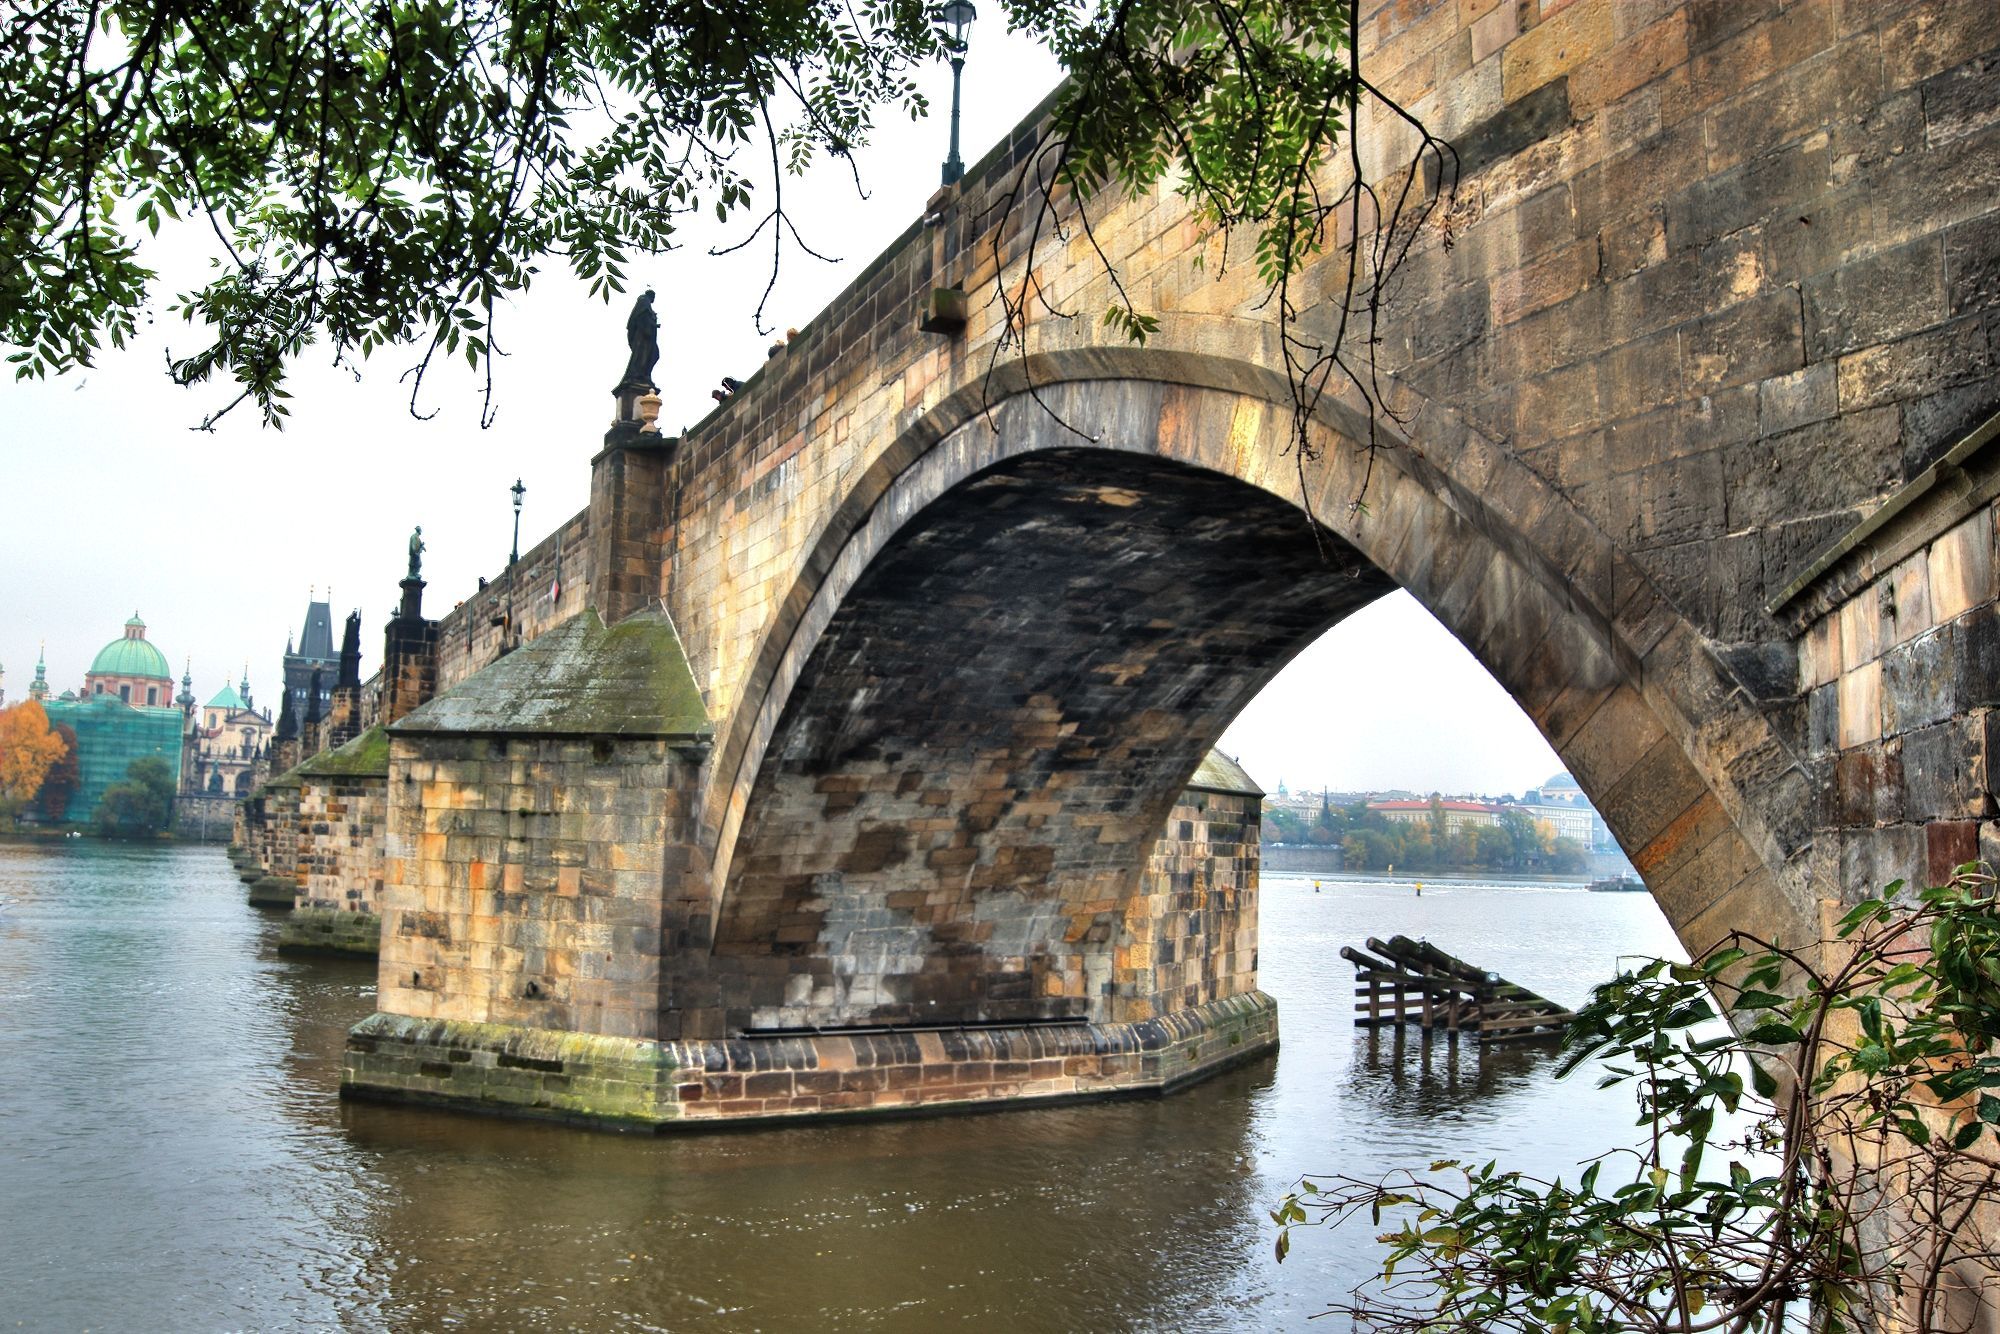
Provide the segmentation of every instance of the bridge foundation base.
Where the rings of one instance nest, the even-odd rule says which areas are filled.
[[[425,1103],[493,1114],[552,1118],[613,1129],[663,1131],[822,1118],[925,1114],[1039,1105],[1085,1098],[1163,1094],[1277,1048],[1277,1009],[1272,998],[1258,991],[1138,1023],[863,1033],[667,1043],[377,1013],[351,1030],[343,1063],[343,1097]]]
[[[267,875],[248,881],[248,901],[252,906],[267,907],[291,907],[296,900],[298,889],[296,879]]]
[[[295,908],[280,929],[276,947],[279,953],[328,955],[378,958],[381,932],[380,918],[373,913],[326,908]]]

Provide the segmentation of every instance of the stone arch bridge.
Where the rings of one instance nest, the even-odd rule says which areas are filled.
[[[1265,295],[1168,194],[1093,203],[1094,234],[1160,330],[1141,348],[1046,310],[1005,350],[993,285],[1033,271],[1063,310],[1098,312],[1112,297],[1100,264],[1076,229],[1029,254],[1021,214],[1000,209],[1035,141],[1032,123],[996,149],[720,410],[679,437],[617,422],[594,460],[591,505],[529,557],[522,588],[567,586],[516,610],[512,653],[485,632],[501,580],[435,627],[437,697],[387,728],[379,1012],[349,1039],[349,1091],[650,1125],[1167,1088],[1276,1042],[1275,1005],[1256,988],[1255,786],[1208,752],[1237,709],[1322,629],[1400,585],[1476,653],[1563,755],[1691,949],[1741,927],[1799,937],[1845,896],[1995,852],[1991,766],[2000,678],[1994,511],[2000,320],[2000,34],[1985,3],[1406,0],[1369,6],[1362,46],[1375,78],[1457,146],[1464,168],[1449,247],[1427,232],[1396,289],[1379,348],[1396,417],[1358,510],[1367,423],[1354,400],[1329,401],[1311,426],[1323,449],[1302,473],[1286,449],[1291,414]],[[963,328],[920,329],[940,287],[970,294]]]

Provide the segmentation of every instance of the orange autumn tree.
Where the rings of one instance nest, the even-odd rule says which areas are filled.
[[[0,710],[0,818],[11,820],[14,812],[37,796],[49,771],[67,751],[66,741],[50,729],[45,711],[39,701],[29,700]]]

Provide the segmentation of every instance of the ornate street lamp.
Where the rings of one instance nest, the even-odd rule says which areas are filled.
[[[510,557],[510,565],[517,563],[519,558],[519,525],[525,486],[519,477],[510,490],[513,498],[514,526],[513,548]]]
[[[960,125],[961,79],[970,26],[976,17],[976,9],[971,0],[947,0],[934,13],[935,20],[947,30],[946,42],[953,74],[953,90],[949,154],[942,167],[942,185],[952,185],[961,180],[965,172],[959,147]]]

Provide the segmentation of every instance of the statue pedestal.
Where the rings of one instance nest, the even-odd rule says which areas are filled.
[[[421,601],[426,582],[419,577],[412,576],[400,581],[402,600],[400,613],[403,618],[415,620],[421,618]]]
[[[644,420],[640,408],[641,398],[657,395],[657,388],[648,381],[625,381],[612,390],[617,406],[613,425],[627,423],[640,424]]]

